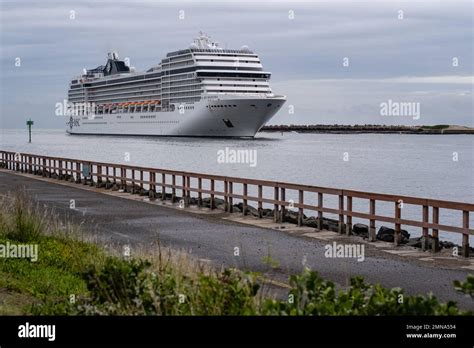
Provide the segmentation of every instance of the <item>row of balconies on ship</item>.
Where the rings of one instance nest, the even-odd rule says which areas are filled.
[[[207,85],[203,86],[196,86],[196,88],[183,89],[179,90],[161,91],[156,91],[155,93],[125,94],[117,94],[105,96],[99,96],[89,95],[86,99],[90,102],[103,102],[118,99],[128,100],[134,98],[156,98],[162,95],[168,95],[184,93],[192,93],[196,92],[199,93],[203,91],[228,93],[227,92],[243,93],[262,92],[271,93],[271,89],[269,85],[263,85],[258,87],[252,86],[216,85]],[[84,100],[84,97],[71,97],[68,99],[75,101]]]
[[[197,89],[190,89],[177,91],[161,92],[147,94],[129,95],[118,95],[103,97],[97,97],[89,96],[87,99],[88,102],[102,103],[116,101],[123,101],[140,100],[152,98],[170,97],[174,98],[184,94],[187,95],[198,95],[203,92],[224,93],[237,93],[241,94],[250,93],[271,93],[271,89],[269,86],[263,87],[254,87],[250,88],[247,86],[243,87],[227,86],[214,86],[210,85]],[[83,101],[83,98],[70,98],[70,101]]]
[[[134,77],[130,77],[135,81],[120,81],[124,79],[119,78],[117,81],[112,80],[108,80],[108,84],[95,85],[86,88],[90,91],[95,90],[105,89],[109,90],[114,89],[119,89],[136,88],[145,85],[149,84],[158,83],[162,81],[161,77],[155,77],[151,79],[139,80],[135,80],[138,76]],[[222,72],[234,72],[238,69],[240,73],[244,73],[244,69],[252,69],[256,70],[261,71],[261,63],[260,67],[256,68],[232,66],[222,67],[224,66],[216,66],[220,69],[208,69],[208,73],[216,73],[216,75]],[[192,78],[185,73],[179,73],[181,74],[163,76],[164,81],[179,81],[188,79]],[[69,91],[82,91],[84,88],[74,88],[78,86],[71,86]],[[249,77],[240,76],[238,77],[231,77],[237,79],[255,79],[253,76]],[[192,67],[193,71],[201,67],[205,71],[206,66],[197,65]],[[255,78],[260,80],[260,76]],[[269,75],[271,73],[266,73]]]
[[[208,85],[212,87],[216,86],[219,87],[238,87],[240,90],[242,86],[246,88],[253,86],[254,87],[269,87],[267,80],[255,81],[231,79],[226,80],[210,79],[202,80],[202,82],[195,79],[192,79],[187,81],[175,82],[171,84],[164,84],[160,86],[156,84],[144,85],[140,87],[124,87],[104,90],[102,91],[88,91],[87,95],[91,98],[94,97],[119,96],[117,95],[126,96],[134,96],[138,92],[142,93],[145,92],[154,92],[153,94],[159,93],[164,88],[176,91],[198,88],[201,84]],[[84,96],[84,92],[77,92],[73,90],[68,93],[68,97]],[[221,88],[213,88],[217,90]]]
[[[154,98],[160,99],[165,98],[181,98],[185,96],[195,95],[199,95],[204,92],[213,93],[234,93],[238,94],[255,93],[271,93],[271,89],[270,86],[253,87],[249,88],[251,86],[244,86],[238,87],[231,85],[226,86],[214,85],[206,85],[198,89],[190,89],[177,91],[159,92],[150,94],[128,95],[117,95],[99,98],[92,96],[88,96],[87,101],[90,102],[100,103],[113,102],[120,102],[140,100],[144,100]],[[74,96],[68,99],[71,102],[83,102],[85,98],[81,97],[75,98]]]

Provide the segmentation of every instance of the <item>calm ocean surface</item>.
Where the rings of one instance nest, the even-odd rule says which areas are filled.
[[[303,184],[425,197],[474,203],[474,137],[470,135],[337,134],[259,133],[254,140],[229,139],[129,137],[69,136],[62,130],[47,130],[33,129],[33,144],[28,144],[27,130],[2,130],[0,136],[0,148],[6,150],[119,163],[124,163],[128,152],[130,160],[128,164],[235,176],[284,181]],[[227,148],[234,150],[256,150],[256,167],[245,164],[218,163],[218,151]],[[461,214],[449,213],[441,211],[440,222],[461,225]],[[393,214],[393,205],[376,207],[379,213]],[[407,208],[402,211],[403,217],[420,216],[418,211]],[[460,243],[458,234],[444,233],[440,237]],[[408,228],[414,237],[419,234],[419,228]],[[367,207],[355,203],[354,208],[366,211]],[[474,220],[471,213],[471,227]]]

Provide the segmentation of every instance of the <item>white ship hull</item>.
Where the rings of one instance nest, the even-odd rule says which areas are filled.
[[[270,120],[285,102],[285,97],[281,96],[267,97],[255,97],[244,96],[240,97],[234,95],[219,97],[215,99],[202,99],[197,103],[179,105],[175,104],[174,111],[168,111],[133,113],[100,114],[91,117],[81,116],[72,117],[67,124],[69,134],[108,135],[172,136],[226,137],[254,137],[258,130]]]

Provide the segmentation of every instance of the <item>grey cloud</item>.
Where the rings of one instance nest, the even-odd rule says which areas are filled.
[[[122,56],[130,57],[132,65],[141,71],[155,64],[169,51],[187,47],[199,29],[206,31],[222,44],[233,48],[247,44],[261,56],[265,69],[273,72],[273,87],[276,92],[287,95],[298,104],[300,122],[325,123],[380,123],[385,122],[372,115],[372,108],[382,96],[411,97],[415,88],[430,95],[427,122],[470,124],[472,115],[472,94],[460,95],[464,91],[473,88],[449,83],[438,83],[429,87],[408,81],[400,81],[396,88],[388,82],[375,84],[373,80],[407,77],[429,78],[473,75],[473,60],[472,5],[470,1],[379,1],[270,2],[235,1],[229,2],[83,1],[62,2],[46,1],[6,2],[1,7],[1,81],[2,115],[5,127],[23,127],[23,108],[25,104],[34,105],[38,126],[59,127],[63,123],[51,115],[51,105],[65,98],[68,81],[85,67],[90,68],[103,64],[107,50],[114,49]],[[273,122],[291,122],[283,110]],[[450,63],[453,56],[459,57],[460,66],[454,69]],[[14,57],[22,57],[22,68],[14,67]],[[342,57],[350,57],[350,67],[342,67]],[[396,18],[398,9],[404,10],[405,19],[401,21]],[[76,20],[69,20],[69,10],[76,10]],[[185,20],[178,20],[178,10],[185,10]],[[295,20],[288,19],[288,10],[295,11]],[[351,84],[347,79],[358,81]]]

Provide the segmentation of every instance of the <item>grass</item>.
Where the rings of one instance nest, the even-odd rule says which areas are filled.
[[[338,290],[335,284],[320,277],[317,273],[307,269],[300,274],[291,276],[288,297],[283,299],[272,298],[265,290],[265,286],[258,274],[241,272],[235,269],[215,269],[208,265],[197,262],[186,253],[161,248],[159,244],[144,250],[134,250],[135,258],[125,257],[115,249],[109,250],[88,239],[78,239],[83,233],[75,226],[62,221],[54,212],[34,202],[23,191],[0,199],[0,244],[12,243],[37,244],[39,255],[37,262],[24,258],[0,258],[0,314],[5,315],[185,315],[456,315],[471,314],[458,309],[454,302],[441,303],[433,296],[407,296],[400,288],[386,289],[379,285],[365,284],[362,278],[355,277],[348,288]],[[467,283],[456,283],[456,290],[472,294],[472,278]],[[278,262],[269,256],[261,261],[278,268]]]
[[[23,191],[17,194],[5,197],[0,200],[0,244],[6,245],[7,241],[13,244],[34,244],[38,246],[39,257],[37,261],[33,262],[26,258],[0,258],[0,310],[0,314],[5,314],[11,311],[10,306],[2,307],[5,299],[17,296],[17,308],[14,312],[18,314],[27,314],[31,312],[31,307],[46,300],[56,300],[68,298],[72,294],[87,294],[87,285],[80,275],[84,268],[91,264],[101,265],[106,257],[105,252],[99,247],[92,243],[75,239],[75,227],[63,224],[53,212],[31,201]]]

